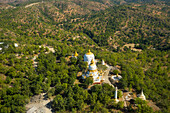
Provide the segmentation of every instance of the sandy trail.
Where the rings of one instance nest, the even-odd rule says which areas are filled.
[[[33,3],[25,6],[25,8],[31,7],[31,6],[39,4],[41,2],[36,2],[38,3]]]

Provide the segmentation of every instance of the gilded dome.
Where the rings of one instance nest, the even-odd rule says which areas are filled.
[[[90,48],[86,54],[87,55],[93,55],[93,54],[90,50]]]

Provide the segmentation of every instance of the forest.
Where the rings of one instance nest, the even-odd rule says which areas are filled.
[[[21,2],[22,1],[6,4],[1,4],[0,13],[0,100],[0,113],[23,113],[27,110],[25,106],[29,103],[31,97],[45,93],[48,99],[52,99],[51,106],[53,112],[98,112],[105,113],[109,112],[138,113],[168,113],[170,109],[169,94],[170,96],[170,84],[169,80],[170,70],[170,24],[169,19],[170,13],[169,2],[165,0],[153,0],[149,2],[145,0],[138,0],[134,2],[134,0],[73,0],[69,1],[65,0],[49,0],[42,2],[37,0],[33,1]],[[124,104],[121,100],[118,104],[114,102],[115,88],[107,84],[92,86],[90,90],[87,90],[88,86],[92,83],[92,79],[87,79],[78,84],[75,83],[78,73],[87,70],[87,65],[83,60],[83,56],[89,49],[92,51],[97,59],[104,59],[106,63],[112,66],[119,66],[122,78],[118,84],[120,90],[134,91],[138,95],[143,88],[147,100],[152,100],[161,110],[155,111],[150,107],[146,101],[136,98],[134,103],[138,105],[136,108],[131,105],[124,109]],[[78,58],[69,58],[76,50],[79,55]],[[41,2],[38,4],[24,8],[27,4]],[[122,96],[121,92],[118,92],[118,99]],[[7,5],[14,6],[9,8],[5,8]],[[53,53],[49,47],[54,49]],[[127,46],[129,44],[132,46]]]

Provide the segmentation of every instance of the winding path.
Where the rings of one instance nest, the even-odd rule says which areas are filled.
[[[25,6],[25,8],[31,7],[31,6],[39,4],[41,2],[36,2],[38,3],[33,3]]]

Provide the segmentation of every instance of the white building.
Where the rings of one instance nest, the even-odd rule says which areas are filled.
[[[121,78],[122,80],[122,76],[117,74],[118,75],[114,75],[111,77],[113,80],[118,82]]]

